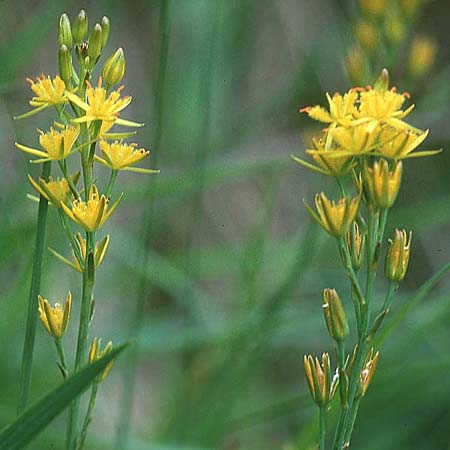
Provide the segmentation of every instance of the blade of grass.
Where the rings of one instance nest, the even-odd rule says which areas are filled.
[[[28,302],[28,307],[26,329],[23,350],[18,408],[19,414],[27,405],[31,381],[33,356],[37,319],[38,312],[37,299],[40,289],[42,267],[45,244],[46,224],[47,220],[48,204],[47,200],[41,194],[39,202],[36,230],[36,236],[31,284]],[[43,179],[47,180],[50,174],[51,168],[51,161],[43,164],[41,176]]]
[[[0,450],[17,450],[21,449],[27,444],[39,433],[61,412],[92,383],[107,365],[111,361],[119,355],[129,344],[125,343],[114,348],[111,352],[89,365],[70,377],[63,383],[42,398],[29,408],[14,421],[3,429],[0,433]]]

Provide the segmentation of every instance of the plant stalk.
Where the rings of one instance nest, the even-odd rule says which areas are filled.
[[[48,207],[48,202],[41,194],[39,202],[36,231],[36,236],[34,252],[34,257],[30,290],[28,302],[28,307],[26,329],[23,350],[22,362],[20,380],[20,386],[18,406],[18,413],[22,412],[25,408],[28,402],[29,392],[31,383],[32,365],[38,311],[37,302],[37,298],[39,293],[42,273],[43,256],[45,245],[45,238]],[[51,162],[43,162],[41,177],[47,181],[51,171]]]

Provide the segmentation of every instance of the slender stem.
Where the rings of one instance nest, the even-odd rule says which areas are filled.
[[[82,254],[81,254],[79,246],[72,232],[70,224],[66,215],[62,209],[59,209],[58,211],[64,231],[69,240],[69,241],[80,266],[83,267],[84,263],[84,259]]]
[[[93,409],[94,411],[95,406],[99,382],[95,381],[92,386],[90,399],[89,401],[88,408],[85,415],[80,436],[76,450],[81,450],[83,447],[89,425],[92,419]]]
[[[343,341],[338,341],[337,344],[338,364],[339,378],[339,385],[341,405],[341,411],[333,442],[333,449],[337,439],[341,434],[343,430],[344,421],[346,412],[348,408],[348,401],[347,397],[348,391],[348,377],[345,371],[345,345]]]
[[[321,406],[319,410],[319,423],[320,433],[319,450],[325,450],[326,436],[326,406]]]
[[[23,349],[18,407],[19,414],[27,405],[31,381],[33,354],[38,310],[37,305],[37,297],[39,293],[41,279],[46,227],[48,208],[48,202],[41,194],[39,202],[36,231],[36,236],[34,252],[34,257],[30,290],[28,302],[28,307],[26,329]],[[42,167],[41,177],[47,181],[51,171],[51,162],[45,162]]]
[[[58,339],[55,339],[55,343],[59,359],[59,366],[61,370],[64,379],[67,377],[68,373],[68,368],[66,362],[65,352],[64,350],[62,338]]]
[[[59,166],[64,177],[68,183],[71,191],[76,199],[80,198],[80,196],[73,181],[68,172],[67,164],[66,160],[61,160],[63,161],[59,161]]]
[[[111,195],[118,173],[118,171],[116,170],[111,170],[111,172],[109,180],[106,191],[106,196],[108,199]]]
[[[88,262],[89,254],[94,252],[94,234],[90,232],[86,232],[86,260],[84,266],[82,277],[82,300],[80,314],[78,337],[75,365],[75,372],[77,372],[86,359],[87,353],[88,334],[91,311],[92,294],[94,285],[88,269],[95,270],[94,266],[90,268]],[[80,404],[79,397],[73,402],[69,417],[68,435],[67,439],[68,449],[75,449],[78,433],[78,424]]]
[[[345,444],[350,444],[350,441],[353,430],[358,412],[361,399],[359,398],[355,399],[353,407],[349,418],[349,422],[347,430],[345,434],[344,441]]]

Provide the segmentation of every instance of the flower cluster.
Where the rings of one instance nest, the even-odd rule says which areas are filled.
[[[49,249],[57,258],[81,274],[81,299],[74,298],[73,303],[79,301],[80,314],[75,364],[75,371],[79,370],[83,365],[94,362],[112,350],[112,342],[108,343],[104,350],[100,350],[100,339],[94,338],[88,353],[88,332],[91,325],[94,306],[93,292],[95,281],[95,272],[103,261],[110,241],[110,237],[99,238],[99,234],[118,206],[124,193],[115,193],[115,185],[119,171],[128,170],[141,173],[155,173],[159,171],[135,166],[149,156],[149,151],[133,143],[123,141],[136,133],[111,130],[116,126],[139,128],[144,124],[121,118],[121,114],[132,101],[132,97],[121,95],[125,86],[115,87],[121,82],[125,72],[125,56],[121,48],[114,52],[105,63],[100,74],[93,83],[95,70],[108,41],[110,26],[109,20],[105,17],[88,33],[87,13],[81,11],[72,25],[67,15],[62,15],[59,24],[59,75],[42,75],[34,80],[28,79],[33,93],[30,105],[33,109],[16,118],[26,118],[52,106],[58,115],[47,131],[39,131],[39,149],[16,142],[16,147],[23,152],[34,157],[31,163],[42,164],[42,173],[38,179],[28,176],[29,181],[39,196],[38,201],[43,204],[50,204],[59,216],[73,256],[73,260],[68,259],[53,249]],[[53,306],[37,292],[33,299],[43,326],[55,342],[58,354],[58,365],[64,377],[70,374],[64,352],[63,337],[70,326],[69,322],[73,296],[69,293],[63,306],[57,303]],[[89,407],[84,420],[80,421],[77,400],[74,404],[70,416],[67,449],[81,449],[93,409]],[[91,405],[95,403],[98,384],[105,379],[112,367],[112,360],[94,383],[91,398]],[[100,186],[97,170],[109,172],[109,181],[104,187]],[[74,69],[73,58],[77,61],[78,72]],[[58,176],[51,176],[52,169],[58,171]],[[82,431],[78,430],[79,422],[84,423]],[[81,231],[75,231],[72,227],[79,227]],[[73,174],[69,167],[76,168]]]
[[[321,174],[335,178],[341,195],[337,201],[331,200],[322,192],[315,195],[315,210],[306,203],[308,212],[337,242],[341,263],[350,281],[351,295],[357,329],[357,340],[351,353],[347,355],[345,345],[350,333],[346,310],[348,302],[342,301],[336,289],[325,289],[323,293],[323,311],[328,333],[335,343],[338,356],[336,378],[332,383],[330,357],[325,353],[322,357],[322,363],[310,356],[305,356],[305,371],[311,393],[320,410],[322,425],[338,383],[342,409],[332,449],[348,448],[359,404],[373,378],[379,355],[371,346],[372,339],[388,314],[391,301],[408,268],[412,233],[397,229],[388,243],[385,260],[385,274],[388,286],[384,302],[379,312],[370,324],[374,290],[374,282],[385,241],[385,228],[389,211],[395,203],[401,184],[405,159],[437,154],[440,150],[416,151],[429,133],[419,130],[405,120],[414,106],[403,107],[410,95],[398,93],[395,88],[388,88],[388,73],[384,69],[374,87],[354,88],[343,94],[327,95],[328,107],[314,106],[300,109],[313,119],[325,125],[320,137],[313,139],[313,148],[305,150],[312,162],[293,156],[298,163]],[[324,448],[325,430],[321,428],[320,448]],[[365,263],[364,289],[360,280],[364,259]],[[354,195],[348,195],[349,189],[353,189]]]

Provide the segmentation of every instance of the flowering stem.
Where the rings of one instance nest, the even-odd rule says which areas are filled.
[[[32,363],[38,310],[37,305],[37,299],[40,289],[45,237],[48,206],[48,202],[42,195],[40,196],[37,220],[36,235],[31,283],[28,304],[27,321],[22,360],[18,409],[19,413],[27,406],[29,392],[31,381]],[[41,177],[47,181],[51,171],[51,162],[45,162],[42,167]]]
[[[92,275],[96,267],[90,267],[89,260],[89,255],[94,253],[94,233],[90,232],[86,232],[86,257],[82,277],[82,299],[79,324],[78,338],[75,365],[75,371],[76,373],[86,360],[87,350],[88,334],[91,311],[91,305],[94,282]],[[70,411],[69,420],[68,435],[67,440],[68,450],[76,449],[76,444],[78,432],[78,425],[80,402],[78,397],[73,403]]]
[[[321,406],[319,411],[319,423],[320,433],[319,450],[325,450],[326,429],[326,406]]]
[[[62,210],[60,207],[58,210],[62,225],[63,228],[70,242],[72,248],[80,266],[81,267],[83,267],[84,262],[83,261],[83,256],[82,256],[78,245],[71,230],[70,224],[66,215]]]
[[[118,171],[116,170],[112,170],[110,176],[106,191],[106,197],[108,198],[110,197],[116,180],[118,173]]]
[[[359,408],[361,398],[357,398],[359,399],[355,399],[349,419],[349,423],[345,435],[344,439],[344,443],[350,443],[350,439],[352,434],[355,423]]]
[[[59,359],[59,361],[58,365],[61,371],[62,375],[64,379],[67,377],[68,373],[68,369],[67,367],[65,354],[62,340],[60,337],[59,339],[55,339],[55,343]]]
[[[67,164],[66,160],[63,160],[58,162],[62,173],[68,184],[71,190],[71,191],[76,199],[80,198],[80,196],[73,181],[68,172]]]
[[[76,450],[82,450],[84,443],[87,433],[88,427],[92,419],[93,409],[94,411],[95,406],[98,388],[99,383],[97,381],[92,384],[91,394],[88,406],[85,417],[83,423],[79,441],[77,445]]]

